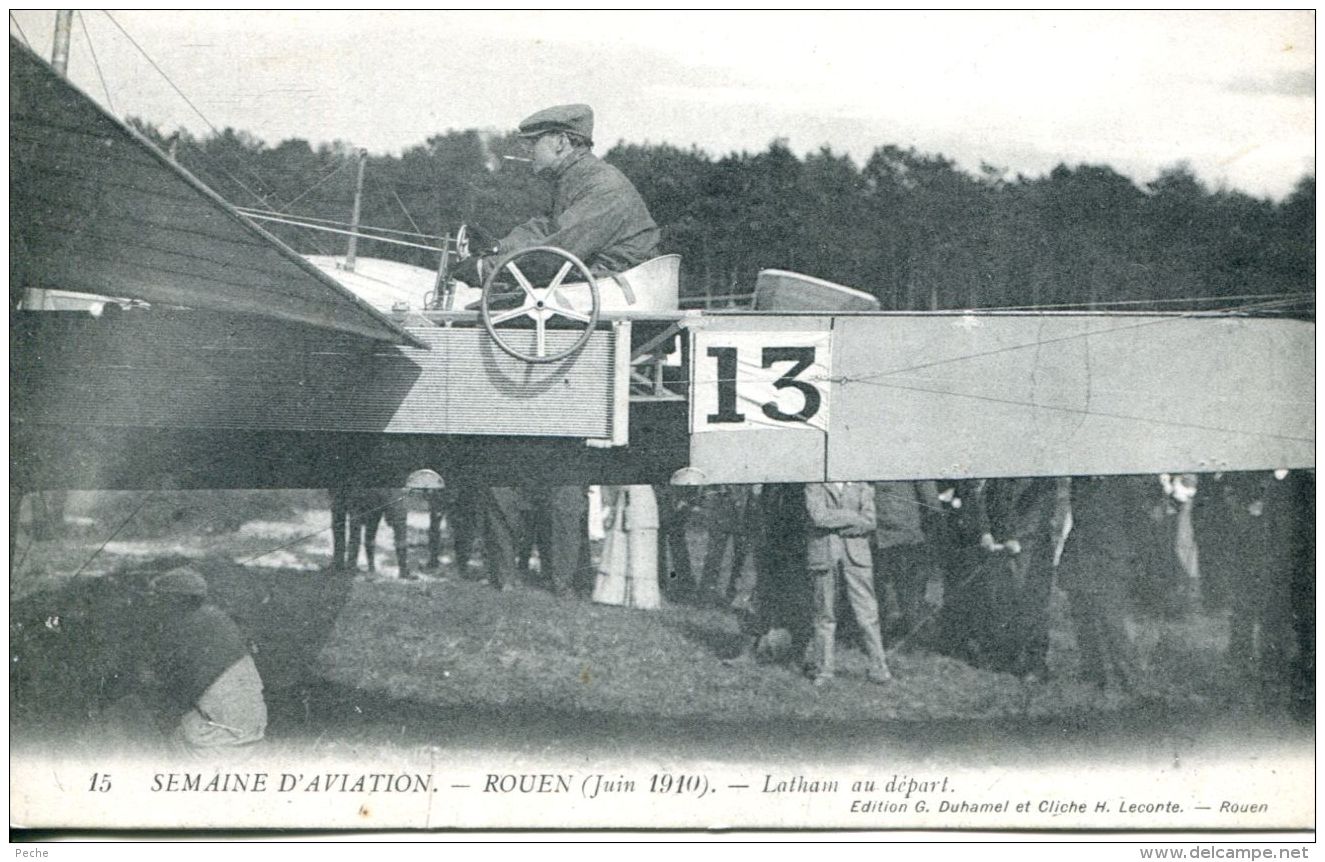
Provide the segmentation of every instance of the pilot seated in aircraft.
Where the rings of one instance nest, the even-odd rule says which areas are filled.
[[[584,104],[554,106],[533,114],[519,124],[519,133],[529,147],[534,171],[551,182],[553,203],[550,212],[521,224],[494,245],[470,236],[477,253],[456,265],[455,276],[470,285],[480,284],[501,255],[535,246],[554,246],[573,253],[596,274],[621,273],[655,256],[660,233],[637,189],[623,173],[592,154],[593,110]],[[520,263],[521,269],[534,278],[550,278],[563,261],[556,259],[550,272],[537,271],[538,262]]]
[[[453,275],[470,286],[480,284],[504,254],[536,246],[554,246],[576,255],[596,275],[622,273],[656,256],[660,233],[642,197],[624,173],[593,155],[593,111],[587,104],[552,106],[522,120],[518,132],[529,148],[534,171],[552,184],[552,209],[516,227],[497,243],[486,243],[472,233],[470,242],[476,253],[457,264]],[[584,487],[562,486],[550,489],[517,488],[485,490],[483,506],[486,512],[486,539],[492,552],[490,577],[495,585],[508,586],[513,578],[512,536],[523,531],[527,513],[539,509],[530,501],[547,494],[558,511],[538,515],[582,522]],[[575,561],[581,554],[582,528],[556,528],[548,539],[551,548],[539,548],[553,561]],[[520,271],[537,283],[548,283],[565,260],[545,255],[519,261]],[[572,591],[572,564],[552,565],[553,588],[560,592]],[[502,307],[504,299],[519,301],[519,293],[497,298],[492,307]],[[675,308],[675,285],[668,294]]]

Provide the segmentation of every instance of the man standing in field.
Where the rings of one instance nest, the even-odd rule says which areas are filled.
[[[1071,505],[1073,525],[1066,542],[1059,567],[1060,581],[1068,594],[1080,656],[1080,679],[1103,690],[1112,678],[1126,691],[1135,692],[1143,685],[1141,668],[1126,623],[1128,601],[1127,584],[1138,564],[1148,484],[1145,477],[1120,476],[1092,477],[1073,477],[1071,484]]]
[[[930,616],[925,597],[929,581],[936,566],[932,558],[933,550],[927,543],[922,527],[924,511],[939,511],[941,506],[935,481],[874,482],[877,523],[873,536],[874,585],[877,597],[886,595],[886,584],[892,582],[897,600],[901,626],[901,646],[908,648],[925,639],[920,631]]]
[[[1049,642],[1049,605],[1054,577],[1053,556],[1053,521],[1058,494],[1058,480],[1050,478],[989,479],[984,494],[985,531],[981,543],[992,553],[985,559],[989,624],[983,651],[988,669],[1012,672],[1024,678],[1046,679]]]
[[[831,681],[835,673],[834,644],[836,624],[836,586],[840,575],[863,636],[871,665],[868,675],[870,681],[882,684],[891,680],[882,642],[877,601],[874,590],[870,538],[876,528],[874,489],[868,483],[848,482],[831,482],[805,485],[805,499],[809,522],[807,561],[813,583],[814,627],[810,661],[815,685],[820,687]]]

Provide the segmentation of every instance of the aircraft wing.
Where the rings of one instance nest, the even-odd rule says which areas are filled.
[[[395,343],[422,346],[413,336],[238,212],[220,196],[77,89],[11,36],[10,43],[10,240],[11,308],[26,287],[56,289],[200,309],[257,315]]]

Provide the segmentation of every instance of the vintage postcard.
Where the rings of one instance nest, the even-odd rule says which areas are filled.
[[[10,12],[10,830],[836,830],[874,834],[1011,832],[1299,836],[1315,832],[1314,17],[1313,12]]]

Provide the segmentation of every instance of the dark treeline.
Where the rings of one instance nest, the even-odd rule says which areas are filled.
[[[974,176],[944,157],[889,145],[877,148],[863,166],[826,148],[801,158],[777,140],[762,152],[713,157],[698,149],[620,143],[604,155],[634,180],[663,231],[663,250],[683,255],[682,297],[695,298],[749,294],[760,268],[790,268],[877,294],[885,309],[1066,306],[1134,304],[1138,308],[1233,307],[1251,302],[1241,297],[1314,294],[1315,176],[1305,176],[1280,204],[1233,191],[1207,189],[1185,166],[1174,166],[1143,187],[1105,165],[1059,166],[1043,177],[1025,177],[987,166]],[[468,221],[495,236],[548,206],[547,188],[522,164],[499,158],[521,152],[516,139],[465,131],[437,135],[397,156],[371,156],[367,159],[361,224],[441,235]],[[181,132],[167,138],[146,124],[135,125],[232,203],[348,223],[356,174],[356,153],[344,143],[317,146],[296,138],[273,147],[234,129],[200,140]],[[343,254],[346,238],[276,225],[264,225],[302,253]],[[358,253],[435,267],[438,257],[430,251],[362,242]]]

